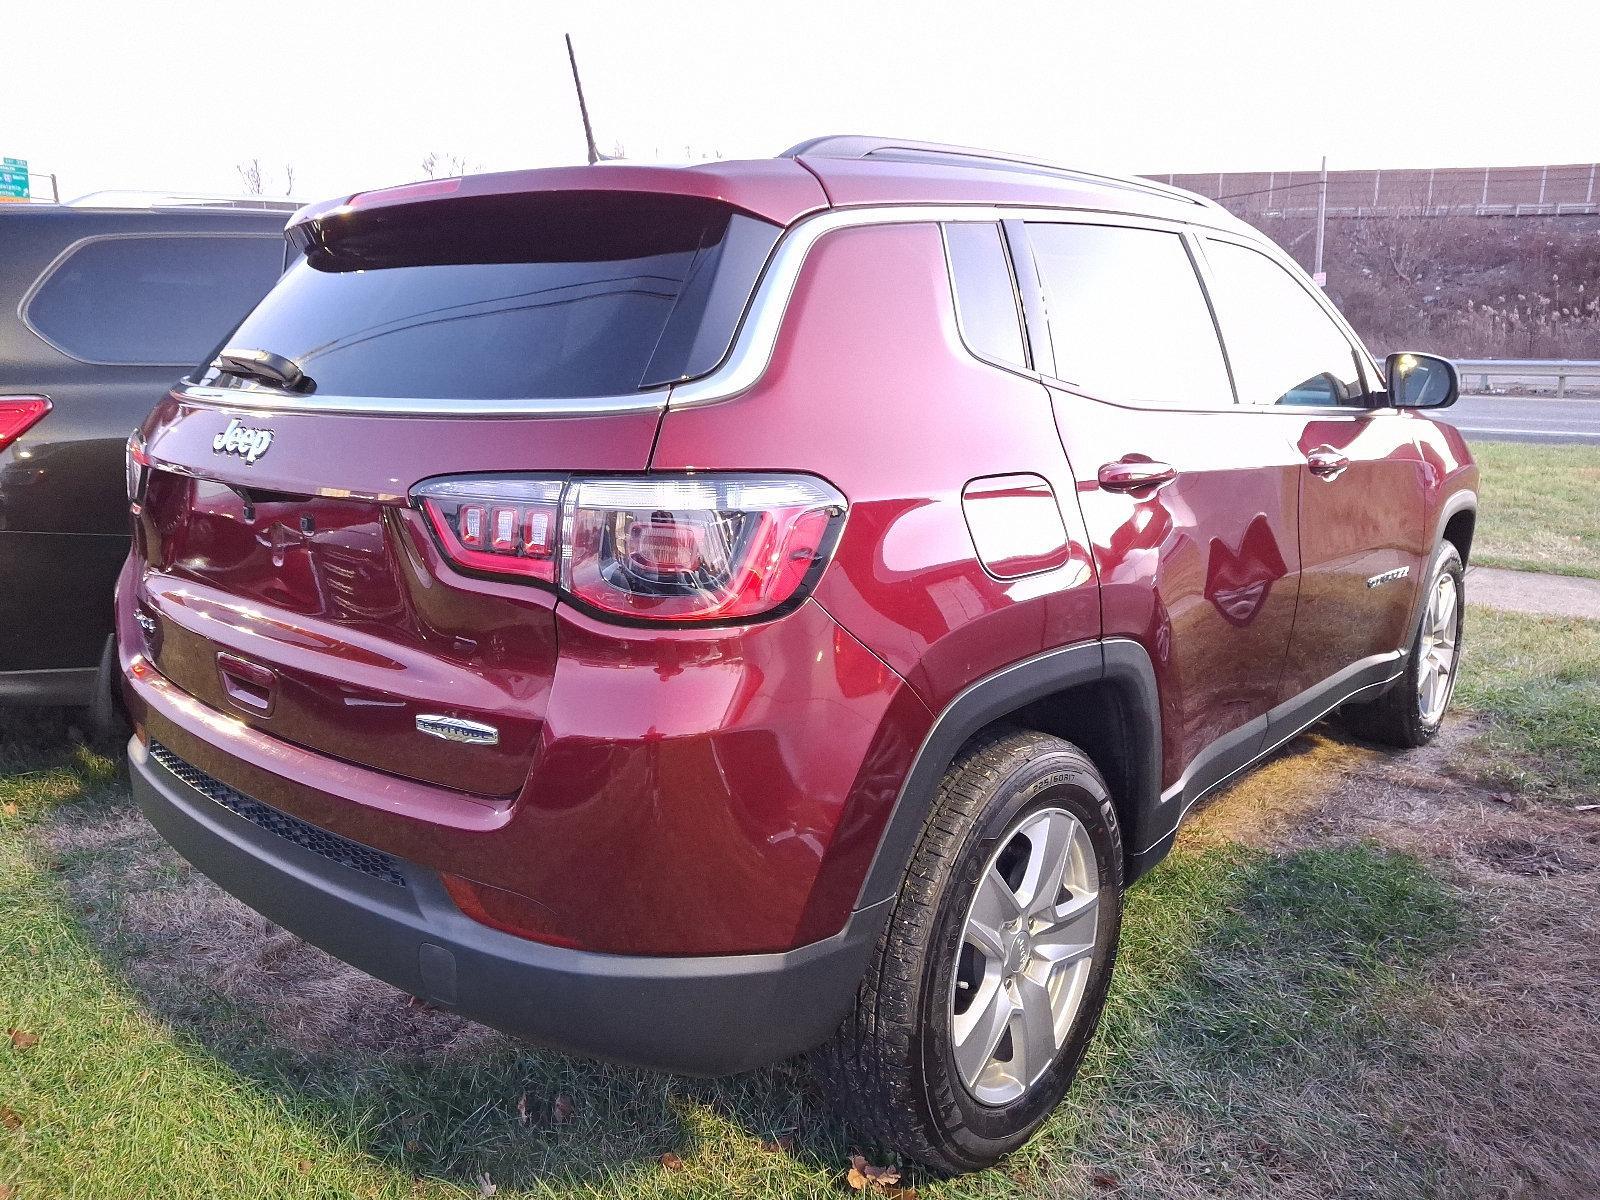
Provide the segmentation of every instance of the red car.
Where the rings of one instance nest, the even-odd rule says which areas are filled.
[[[1171,188],[947,146],[825,137],[770,160],[672,168],[613,165],[453,178],[371,192],[301,210],[286,232],[300,259],[215,357],[162,401],[128,447],[135,542],[117,601],[136,795],[159,830],[200,869],[273,920],[416,996],[554,1047],[685,1072],[736,1072],[815,1048],[848,1120],[905,1156],[948,1173],[984,1166],[1023,1142],[1064,1095],[1098,1021],[1117,948],[1122,890],[1159,861],[1195,801],[1337,707],[1368,737],[1414,747],[1438,730],[1455,678],[1478,473],[1460,435],[1421,412],[1456,399],[1454,368],[1426,355],[1393,355],[1382,372],[1337,312],[1283,253],[1213,203]]]

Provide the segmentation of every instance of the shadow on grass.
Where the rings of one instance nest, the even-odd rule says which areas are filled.
[[[407,1005],[405,998],[266,925],[178,861],[111,786],[122,766],[64,742],[60,725],[17,726],[0,724],[0,786],[52,792],[35,806],[39,834],[56,845],[61,878],[99,955],[191,1053],[211,1055],[272,1096],[286,1118],[401,1175],[472,1188],[486,1174],[504,1193],[519,1188],[632,1195],[689,1190],[692,1181],[715,1190],[812,1195],[834,1184],[855,1142],[832,1118],[806,1067],[795,1062],[723,1081],[691,1080],[601,1064],[525,1047],[452,1016]],[[1037,1139],[997,1172],[930,1187],[940,1195],[992,1195],[1035,1184],[1042,1190],[1085,1189],[1085,1163],[1108,1164],[1136,1178],[1152,1145],[1240,1109],[1230,1098],[1244,1092],[1285,1095],[1326,1071],[1328,1055],[1383,1035],[1382,1004],[1429,960],[1464,937],[1463,915],[1453,895],[1411,858],[1364,845],[1276,854],[1225,843],[1180,849],[1129,896],[1119,968],[1101,1031],[1074,1090]],[[1261,1132],[1222,1138],[1233,1169],[1265,1184],[1274,1178],[1273,1154],[1260,1151]],[[664,1170],[659,1157],[669,1151],[689,1163],[681,1172]]]

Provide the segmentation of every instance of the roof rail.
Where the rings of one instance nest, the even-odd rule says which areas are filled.
[[[141,209],[191,208],[231,209],[293,213],[305,203],[299,199],[235,195],[215,195],[124,189],[93,192],[65,202],[65,207]]]
[[[1093,172],[1044,160],[966,146],[858,135],[829,135],[806,140],[782,152],[778,157],[789,158],[811,157],[852,159],[877,158],[908,162],[935,160],[951,165],[1014,171],[1062,177],[1148,193],[1207,207],[1221,207],[1216,202],[1192,192],[1144,178]]]

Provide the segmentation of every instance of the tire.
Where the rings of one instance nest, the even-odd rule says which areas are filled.
[[[115,637],[108,637],[104,645],[92,698],[81,714],[85,731],[96,746],[113,752],[124,748],[132,730],[121,696],[119,667]]]
[[[1463,562],[1456,547],[1446,540],[1435,553],[1427,580],[1422,614],[1400,679],[1378,699],[1367,703],[1346,705],[1339,711],[1340,722],[1358,738],[1400,748],[1417,748],[1427,744],[1438,732],[1452,697],[1463,644],[1465,601]],[[1422,697],[1422,681],[1432,653],[1438,655],[1435,601],[1441,587],[1453,589],[1453,613],[1448,621],[1450,641],[1447,675],[1442,684],[1442,695],[1435,695],[1431,702]]]
[[[854,1011],[818,1057],[825,1085],[843,1120],[872,1141],[939,1174],[953,1174],[987,1167],[1026,1141],[1066,1094],[1097,1026],[1114,964],[1120,928],[1122,870],[1120,832],[1107,787],[1093,763],[1070,742],[1035,732],[1002,729],[969,742],[944,776],[895,905],[858,992]],[[1002,911],[1019,923],[1018,897],[1030,895],[1050,907],[1021,933],[986,916]],[[1059,886],[1036,886],[1036,870],[1063,844],[1067,847]],[[992,1060],[982,1049],[983,1031],[1005,1027]],[[1001,1020],[1012,996],[1032,1000],[1028,1013]],[[991,948],[1004,943],[1004,953],[984,954],[971,939],[980,927]],[[980,1060],[988,1064],[970,1086],[966,1076]],[[970,1030],[958,1056],[956,1029]],[[993,879],[1010,880],[1005,901]],[[988,929],[1007,931],[991,940]]]

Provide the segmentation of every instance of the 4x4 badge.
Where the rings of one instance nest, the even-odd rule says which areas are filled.
[[[246,427],[234,418],[225,430],[213,439],[213,449],[215,453],[235,454],[243,457],[247,464],[252,464],[267,452],[275,434],[271,429]]]

